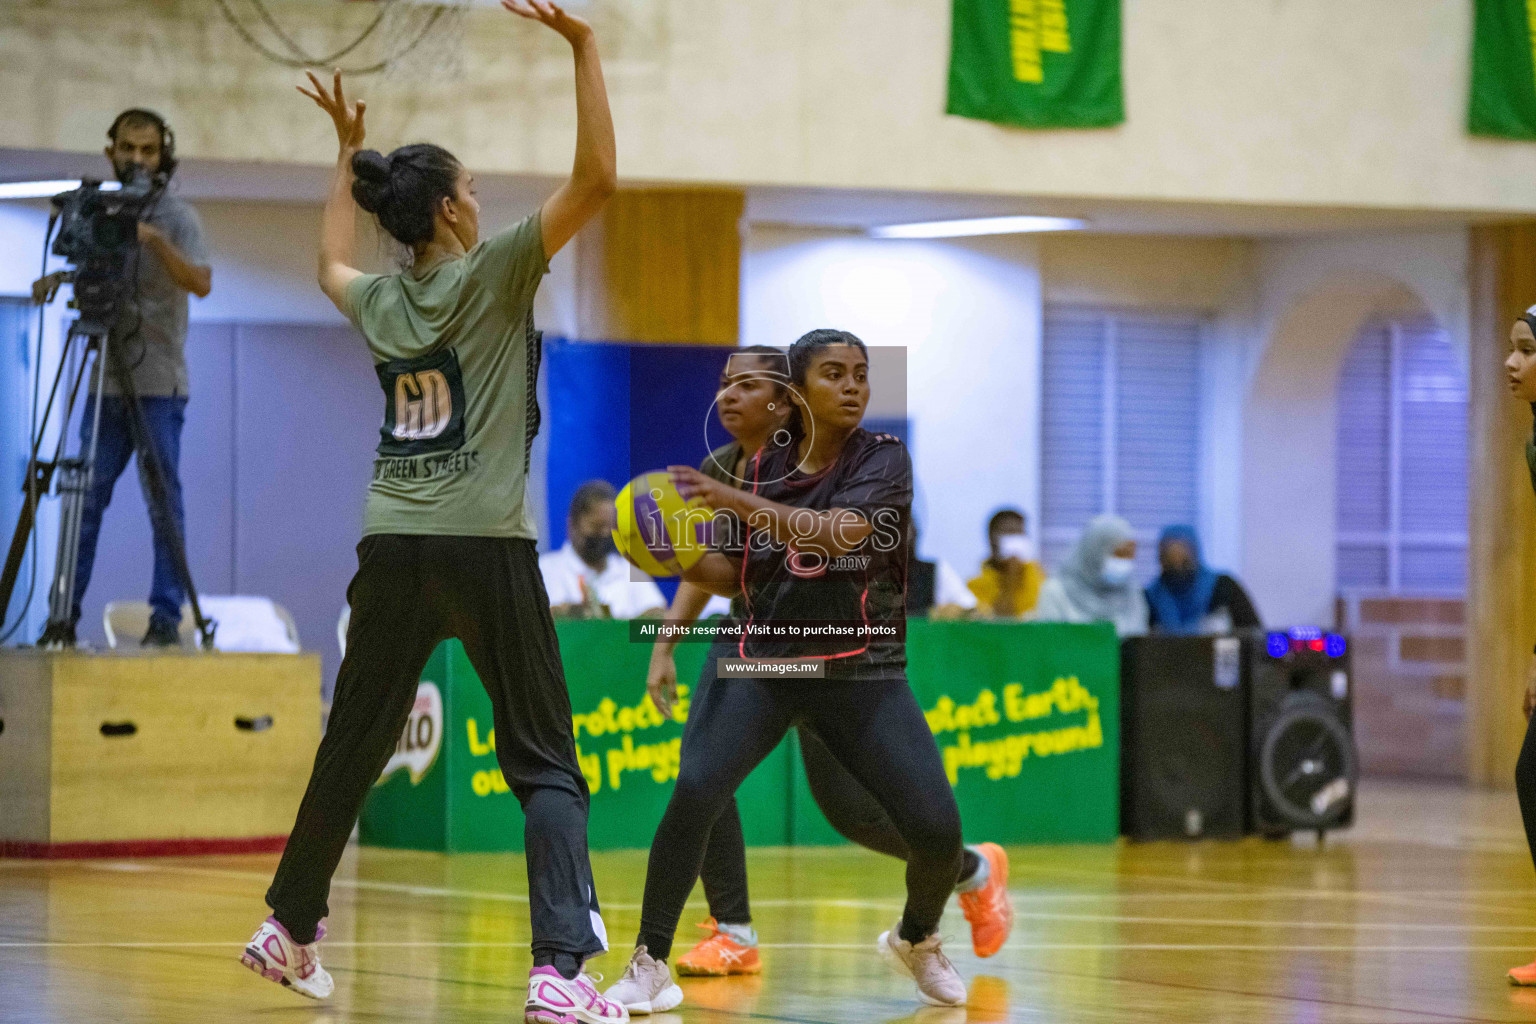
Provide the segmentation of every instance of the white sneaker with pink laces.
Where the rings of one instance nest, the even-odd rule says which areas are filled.
[[[629,1021],[629,1014],[623,1006],[605,998],[597,991],[593,979],[584,972],[569,980],[564,979],[552,965],[531,969],[529,977],[528,998],[525,1004],[525,1024],[622,1024]]]
[[[326,999],[334,990],[333,978],[320,966],[318,943],[325,935],[324,922],[319,925],[315,941],[308,944],[300,944],[293,940],[285,927],[269,916],[246,946],[241,956],[241,963],[263,977],[315,999]]]
[[[920,999],[927,1004],[935,1006],[957,1006],[966,1002],[967,992],[963,981],[942,950],[942,940],[936,932],[915,945],[899,937],[900,919],[897,924],[878,938],[878,948],[882,956],[895,970],[916,982]]]

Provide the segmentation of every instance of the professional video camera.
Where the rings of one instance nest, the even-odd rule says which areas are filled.
[[[104,190],[100,181],[85,179],[79,188],[53,197],[52,204],[58,209],[59,229],[51,251],[76,265],[72,275],[76,305],[89,328],[111,330],[127,285],[129,263],[137,249],[137,225],[147,207],[157,200],[166,183],[165,175],[150,176],[145,168],[134,166],[120,189],[113,191]]]
[[[170,510],[165,479],[133,381],[132,372],[114,340],[114,331],[133,282],[139,253],[138,224],[154,207],[167,183],[168,175],[151,176],[145,168],[134,166],[119,190],[104,189],[100,181],[84,180],[79,188],[52,198],[59,230],[50,251],[72,263],[73,305],[80,315],[69,331],[41,420],[32,439],[27,475],[27,495],[0,577],[0,612],[7,608],[19,576],[28,538],[34,532],[38,499],[49,494],[58,471],[57,495],[63,498],[54,582],[50,589],[50,616],[39,646],[73,646],[74,638],[72,608],[83,500],[92,483],[99,432],[100,403],[90,403],[87,413],[95,419],[86,448],[74,457],[64,457],[68,429],[58,430],[54,456],[50,461],[38,458],[57,397],[63,396],[62,421],[67,427],[88,371],[94,379],[90,392],[103,394],[109,373],[125,408],[155,531],[170,550],[174,569],[184,586],[204,648],[212,648],[214,624],[202,614],[186,557],[184,543]]]

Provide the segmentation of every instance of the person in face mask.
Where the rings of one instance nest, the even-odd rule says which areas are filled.
[[[1036,621],[1083,623],[1106,621],[1113,623],[1120,638],[1145,634],[1148,629],[1149,613],[1145,595],[1134,579],[1135,540],[1130,525],[1118,516],[1104,515],[1092,520],[1056,576],[1045,582],[1032,619]]]
[[[1159,556],[1162,572],[1147,590],[1151,631],[1155,633],[1219,635],[1262,627],[1250,596],[1232,576],[1214,571],[1204,564],[1197,532],[1190,526],[1171,526],[1164,530],[1159,541]]]
[[[982,564],[980,575],[969,581],[968,586],[983,612],[998,618],[1020,618],[1035,608],[1045,579],[1045,572],[1039,562],[1037,544],[1027,535],[1025,514],[1015,508],[1006,508],[994,513],[988,524],[990,555]]]
[[[631,619],[662,612],[667,601],[653,581],[631,578],[637,572],[616,552],[611,535],[616,523],[615,489],[604,480],[590,480],[578,487],[569,507],[566,542],[559,550],[540,556],[539,564],[555,617]]]

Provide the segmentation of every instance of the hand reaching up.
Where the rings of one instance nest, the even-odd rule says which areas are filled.
[[[339,148],[344,151],[355,151],[361,148],[365,137],[364,118],[366,103],[360,99],[349,105],[344,97],[341,71],[337,70],[334,74],[333,90],[329,93],[313,72],[308,72],[307,77],[314,88],[313,92],[300,85],[297,90],[311,99],[332,118],[337,134]]]
[[[557,4],[548,0],[502,0],[502,6],[515,15],[544,24],[555,30],[573,45],[592,35],[592,26],[583,19],[567,13]]]

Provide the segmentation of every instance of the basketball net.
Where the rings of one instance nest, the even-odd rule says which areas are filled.
[[[465,32],[471,0],[434,0],[430,4],[418,0],[376,0],[385,5],[379,32],[382,53],[399,54],[380,75],[391,82],[458,81],[465,76]]]

